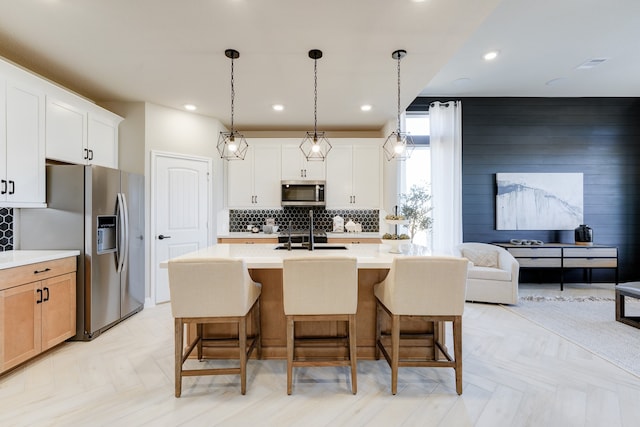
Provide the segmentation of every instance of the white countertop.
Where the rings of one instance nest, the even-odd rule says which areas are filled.
[[[280,232],[276,233],[268,234],[261,232],[257,233],[245,232],[230,232],[225,234],[219,234],[216,238],[235,238],[239,239],[258,238],[278,238]],[[357,233],[353,232],[346,232],[340,233],[330,232],[326,232],[327,238],[381,238],[381,232],[361,232]]]
[[[389,269],[394,258],[400,256],[422,256],[430,254],[426,247],[415,245],[409,243],[401,246],[402,254],[389,253],[390,246],[383,244],[346,244],[347,250],[325,250],[317,249],[313,251],[303,250],[274,250],[279,244],[257,244],[249,245],[227,244],[218,244],[177,257],[206,257],[237,258],[244,259],[248,268],[263,269],[279,269],[283,267],[283,260],[287,258],[302,257],[347,256],[357,257],[358,269]],[[168,261],[163,261],[160,266],[165,269],[168,265]],[[327,246],[335,246],[333,243]]]
[[[0,269],[6,269],[36,263],[80,255],[80,250],[13,250],[9,251],[0,252]]]

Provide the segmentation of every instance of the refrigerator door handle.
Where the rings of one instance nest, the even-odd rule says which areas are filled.
[[[123,271],[128,254],[128,237],[129,233],[128,228],[128,213],[127,209],[126,198],[123,193],[118,193],[117,198],[117,205],[116,214],[118,218],[119,226],[119,234],[116,255],[117,253],[117,272],[119,273]]]

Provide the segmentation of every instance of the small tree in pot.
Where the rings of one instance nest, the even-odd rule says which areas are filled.
[[[431,196],[426,185],[422,186],[416,185],[412,185],[408,193],[400,195],[401,203],[400,210],[405,219],[409,221],[408,228],[411,242],[413,242],[415,235],[422,230],[428,231],[432,228],[433,222],[431,215],[432,207],[430,203]]]

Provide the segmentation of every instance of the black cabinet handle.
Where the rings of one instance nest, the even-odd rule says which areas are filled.
[[[43,269],[45,270],[36,270],[35,269],[34,274],[38,274],[50,271],[52,269],[48,268]]]
[[[49,288],[45,286],[44,291],[46,291],[46,297],[44,297],[43,301],[45,302],[49,300],[49,296],[50,296],[49,292]]]
[[[7,192],[7,181],[5,180],[1,180],[2,187],[2,191],[1,189],[0,194],[6,194]]]
[[[94,156],[93,158],[93,150],[88,150],[89,152],[89,156],[88,160],[93,160]]]
[[[9,183],[10,187],[9,192],[9,194],[14,194],[15,192],[15,182],[12,180],[10,180]]]
[[[39,304],[43,302],[42,297],[43,296],[42,291],[41,289],[37,289],[36,291],[38,294],[39,295],[37,300],[36,303],[37,304]]]
[[[160,240],[167,239],[171,238],[171,236],[166,236],[161,234],[161,235],[158,236],[159,241]]]
[[[86,149],[82,149],[84,150],[84,154],[83,159],[87,160],[89,156],[89,150],[85,148]]]

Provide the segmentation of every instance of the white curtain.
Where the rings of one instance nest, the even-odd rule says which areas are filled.
[[[452,254],[453,248],[462,242],[462,125],[461,114],[462,106],[461,101],[449,101],[431,103],[429,108],[430,130],[431,164],[432,182],[431,186],[433,211],[433,228],[432,232],[433,254]]]

